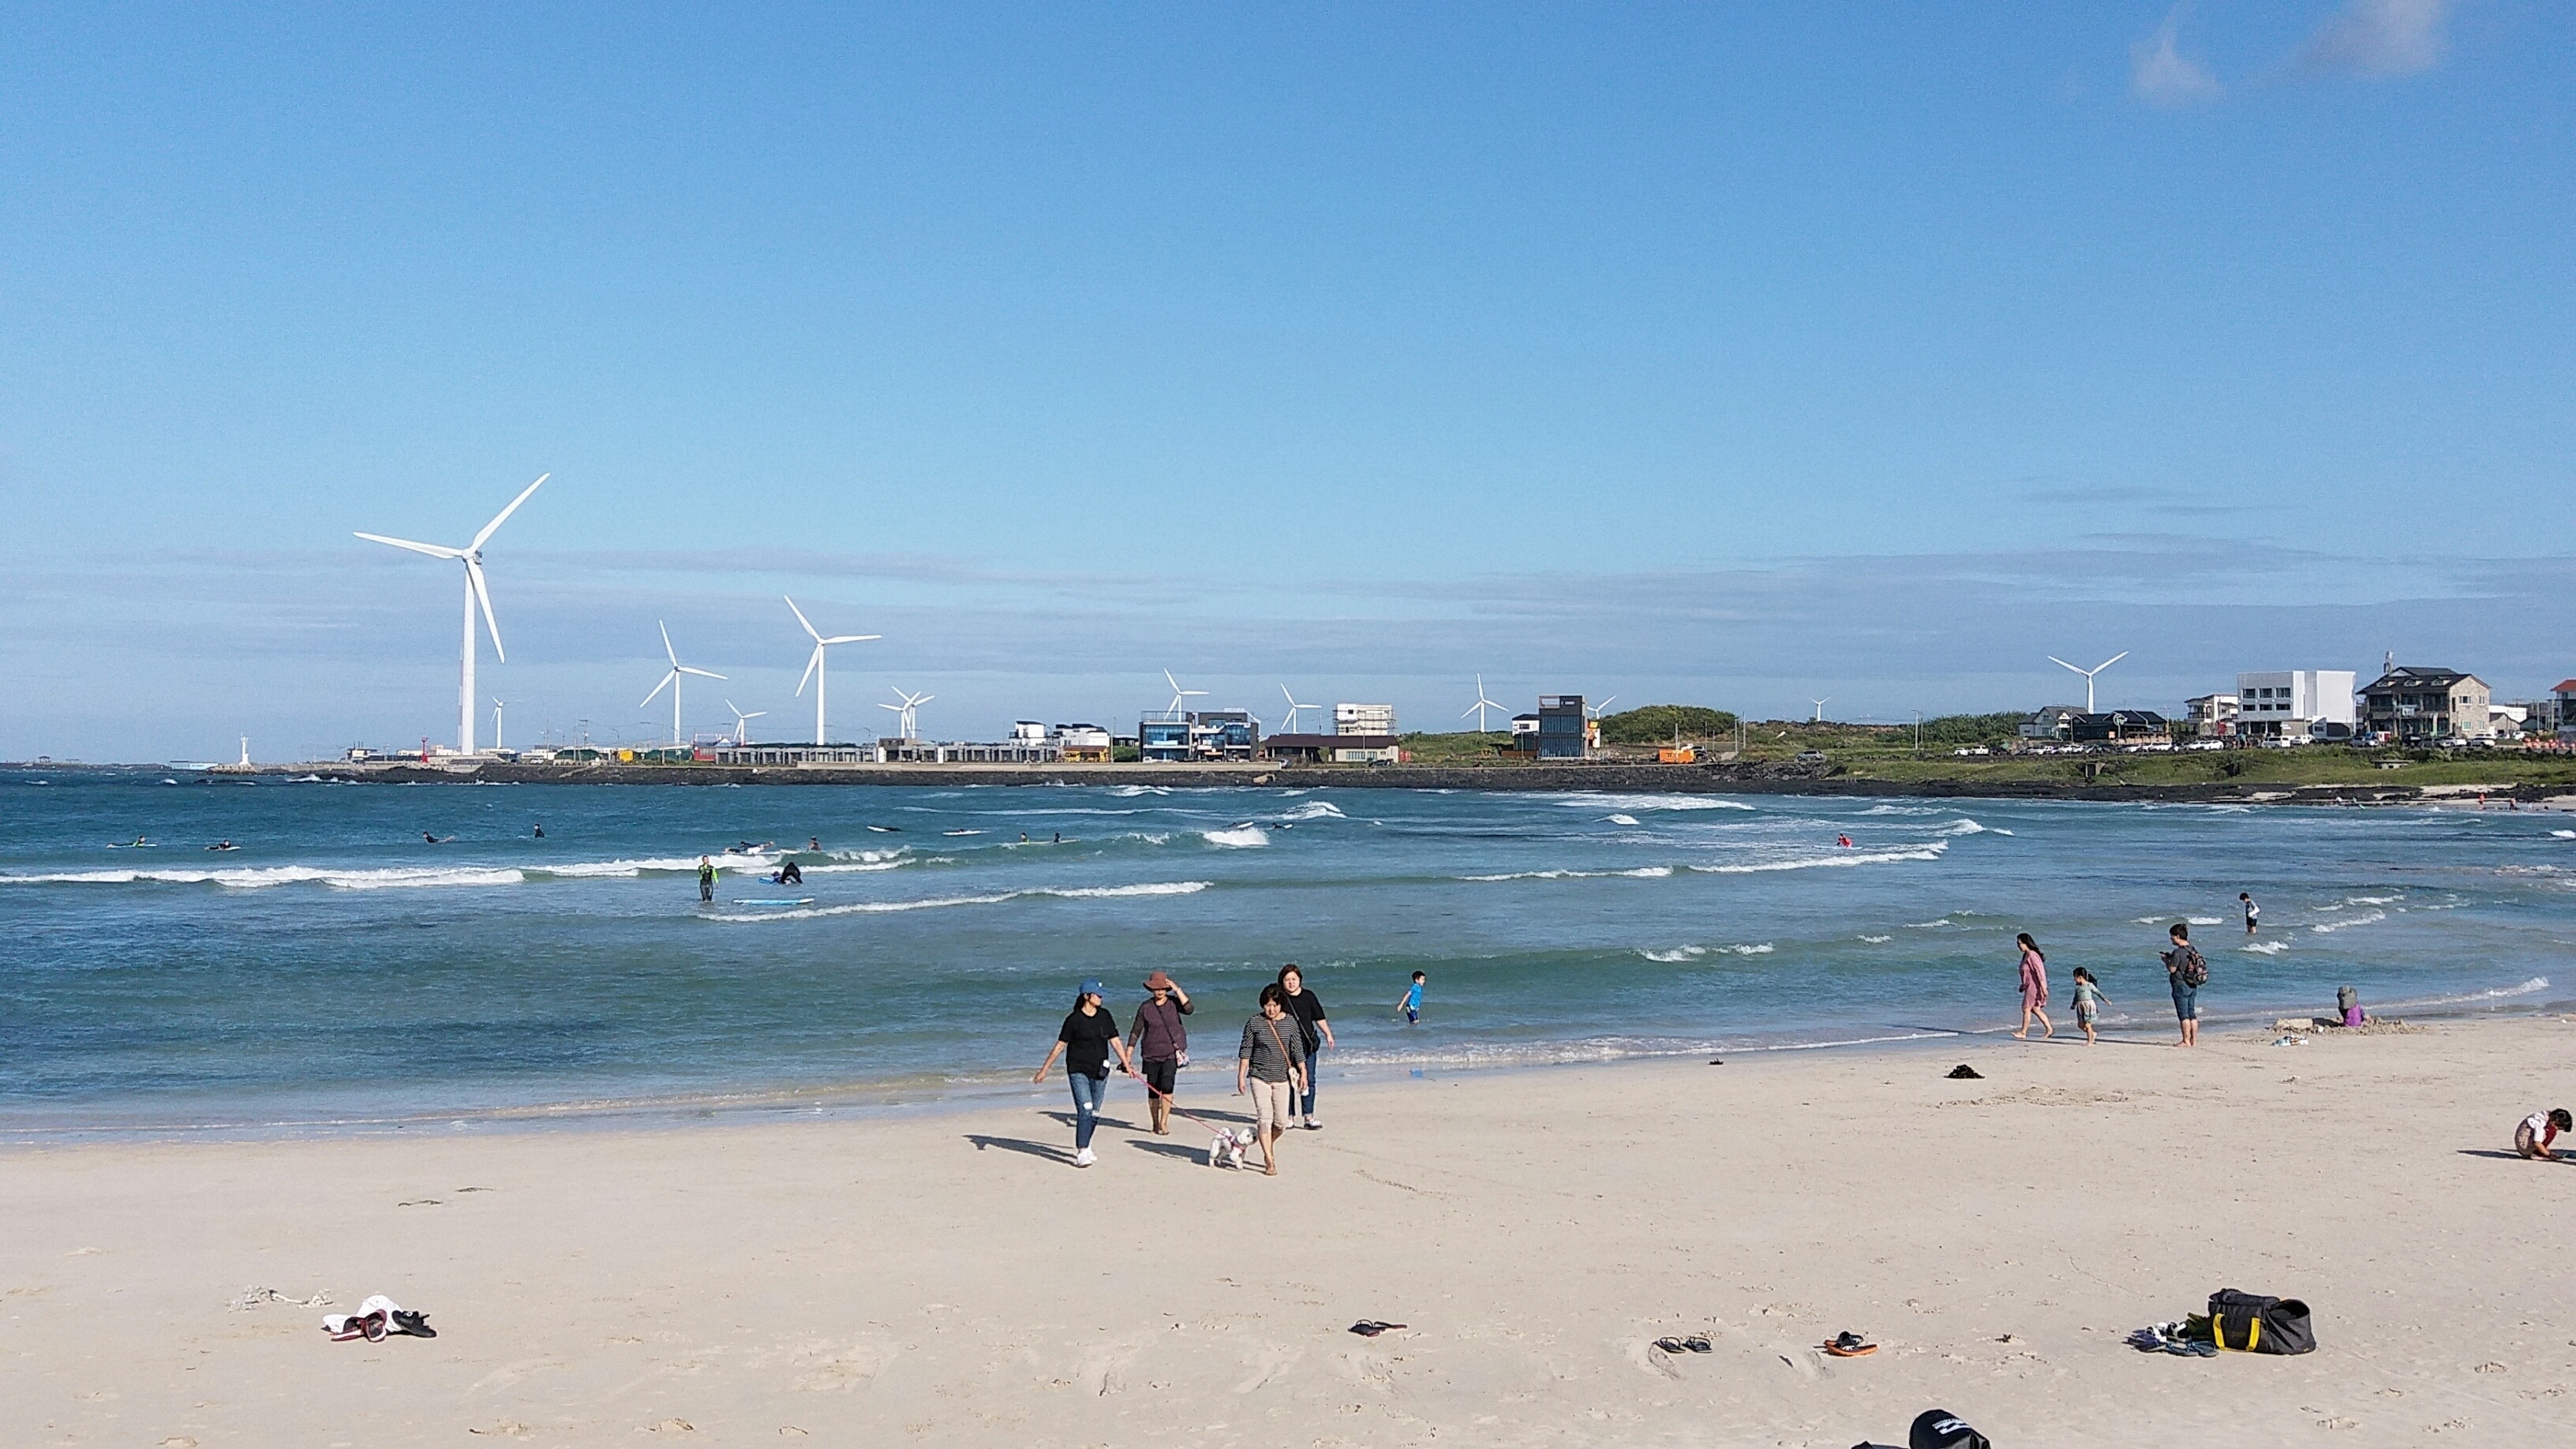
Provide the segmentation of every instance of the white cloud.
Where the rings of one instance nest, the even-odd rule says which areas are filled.
[[[2173,107],[2214,102],[2222,90],[2214,75],[2200,63],[2178,52],[2178,29],[2184,6],[2177,4],[2151,36],[2132,45],[2131,91],[2138,98],[2159,106]]]
[[[2299,57],[2304,68],[2385,78],[2428,71],[2442,60],[2446,45],[2444,29],[2451,0],[2352,0],[2325,21],[2312,36]]]

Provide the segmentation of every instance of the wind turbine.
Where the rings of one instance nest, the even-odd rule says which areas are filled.
[[[1829,701],[1830,697],[1812,698],[1811,703],[1814,707],[1814,713],[1810,722],[1818,724],[1822,723],[1821,712],[1822,705]]]
[[[1616,698],[1615,694],[1592,703],[1587,706],[1587,711],[1591,718],[1597,721],[1610,704]]]
[[[681,697],[680,683],[682,675],[692,675],[719,680],[726,679],[723,675],[680,664],[667,633],[667,626],[657,621],[671,666],[669,671],[640,704],[648,704],[666,687],[671,690],[673,697],[673,745],[686,744],[682,734]]]
[[[2095,713],[2095,676],[2127,656],[2127,651],[2123,651],[2090,670],[2082,669],[2054,656],[2048,656],[2051,661],[2084,677],[2087,683],[2087,701],[2085,713]]]
[[[502,724],[505,702],[495,697],[493,701],[494,725],[492,739],[492,748],[497,751],[503,747],[502,738]]]
[[[1478,701],[1467,710],[1462,712],[1461,719],[1471,715],[1477,719],[1477,733],[1487,733],[1485,713],[1486,710],[1506,708],[1501,703],[1489,700],[1482,682],[1480,673],[1476,677]]]
[[[1165,674],[1168,683],[1174,692],[1172,700],[1167,709],[1167,715],[1176,718],[1180,715],[1183,702],[1187,697],[1204,697],[1208,692],[1204,690],[1183,689],[1170,672],[1166,669]]]
[[[498,529],[550,476],[550,472],[536,479],[483,527],[463,549],[427,544],[357,531],[360,538],[438,558],[460,560],[464,567],[463,635],[461,653],[459,749],[466,754],[474,753],[475,676],[477,645],[473,625],[478,604],[495,648],[496,662],[507,662],[492,612],[480,549]]]
[[[764,716],[767,711],[741,712],[728,698],[725,702],[728,710],[736,719],[735,742],[738,748],[747,744],[746,728],[748,719]]]
[[[826,652],[829,645],[877,640],[883,636],[867,634],[822,637],[789,596],[786,601],[804,629],[816,643],[804,676],[796,693],[801,697],[806,682],[815,684],[817,700],[816,745],[828,744],[826,725]]]
[[[878,706],[897,713],[900,737],[906,740],[913,740],[917,735],[915,711],[919,705],[934,699],[935,695],[925,694],[916,696],[898,687],[895,691],[901,700],[900,704],[882,704]]]
[[[1297,723],[1299,712],[1309,708],[1321,710],[1321,705],[1306,704],[1295,701],[1293,695],[1284,683],[1280,686],[1289,706],[1283,729],[1279,733],[1292,734],[1297,733]]]

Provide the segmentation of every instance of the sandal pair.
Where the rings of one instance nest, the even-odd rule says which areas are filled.
[[[1821,1346],[1823,1351],[1831,1356],[1848,1358],[1868,1355],[1877,1352],[1877,1345],[1866,1341],[1859,1335],[1846,1330]]]
[[[1666,1337],[1655,1340],[1653,1346],[1669,1355],[1679,1355],[1686,1352],[1704,1354],[1713,1352],[1713,1344],[1706,1336],[1694,1335],[1687,1338]]]

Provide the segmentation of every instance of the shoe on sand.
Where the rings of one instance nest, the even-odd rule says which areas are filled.
[[[1074,1158],[1074,1164],[1078,1167],[1087,1167],[1095,1164],[1096,1158],[1092,1150],[1088,1148],[1079,1149]]]

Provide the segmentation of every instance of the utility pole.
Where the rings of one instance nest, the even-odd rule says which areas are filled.
[[[1914,712],[1914,755],[1919,758],[1921,754],[1921,730],[1922,716],[1920,710]]]

